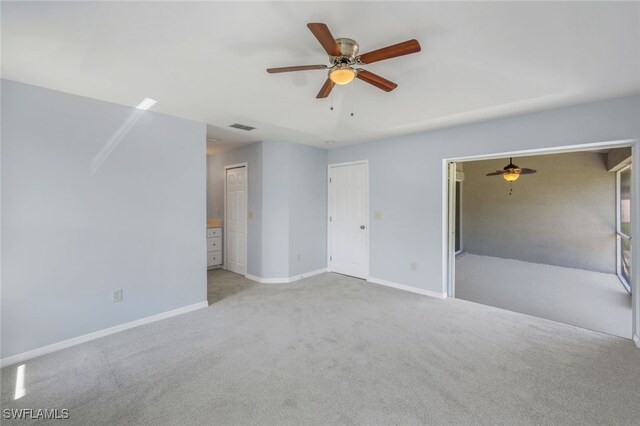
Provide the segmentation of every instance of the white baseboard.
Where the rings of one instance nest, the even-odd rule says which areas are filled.
[[[83,335],[38,348],[0,359],[0,367],[3,367],[21,362],[43,355],[70,347],[93,340],[122,331],[161,320],[203,308],[208,307],[208,302],[204,301],[198,303],[186,306],[154,315],[122,324],[105,329]]]
[[[286,278],[265,278],[256,276],[249,274],[244,275],[246,278],[259,283],[268,284],[279,284],[290,283],[306,278],[326,272],[328,268],[324,268],[316,270]]]
[[[279,283],[287,283],[289,282],[289,278],[264,278],[249,274],[246,274],[245,277],[246,278],[253,281],[264,284]]]
[[[367,281],[372,283],[381,285],[410,292],[428,296],[440,299],[446,299],[446,293],[441,293],[435,292],[428,290],[406,285],[392,282],[372,277],[369,277]]]
[[[640,348],[640,335],[637,334],[633,336],[633,340],[637,347]]]

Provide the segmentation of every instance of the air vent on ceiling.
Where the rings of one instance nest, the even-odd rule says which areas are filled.
[[[237,123],[233,123],[235,124],[230,125],[230,127],[242,130],[249,131],[256,129],[253,127]]]

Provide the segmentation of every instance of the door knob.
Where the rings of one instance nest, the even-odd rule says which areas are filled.
[[[365,229],[365,225],[361,225],[360,228],[360,229],[364,230]]]

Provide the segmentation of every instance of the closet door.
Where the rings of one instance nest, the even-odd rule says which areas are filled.
[[[226,267],[229,271],[244,275],[246,272],[246,249],[247,227],[247,168],[243,165],[242,167],[227,169],[226,174],[226,210],[225,219],[226,239],[225,245]]]

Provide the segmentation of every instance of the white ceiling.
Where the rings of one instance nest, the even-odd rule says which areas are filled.
[[[208,123],[208,137],[219,140],[209,144],[212,150],[258,140],[284,140],[329,147],[633,93],[640,91],[640,3],[460,2],[258,2],[142,2],[60,3],[2,2],[2,74],[4,78],[132,106],[148,96],[159,101],[151,110]],[[327,63],[327,55],[307,28],[307,22],[325,22],[336,36],[357,39],[363,52],[416,37],[424,47],[421,53],[372,64],[365,68],[399,84],[395,91],[386,93],[358,80],[352,86],[336,86],[333,97],[334,111],[330,110],[331,99],[317,100],[315,96],[327,76],[324,70],[272,75],[265,73],[267,67]],[[227,127],[235,122],[257,127],[249,133]],[[323,143],[329,139],[337,142],[330,146]]]

